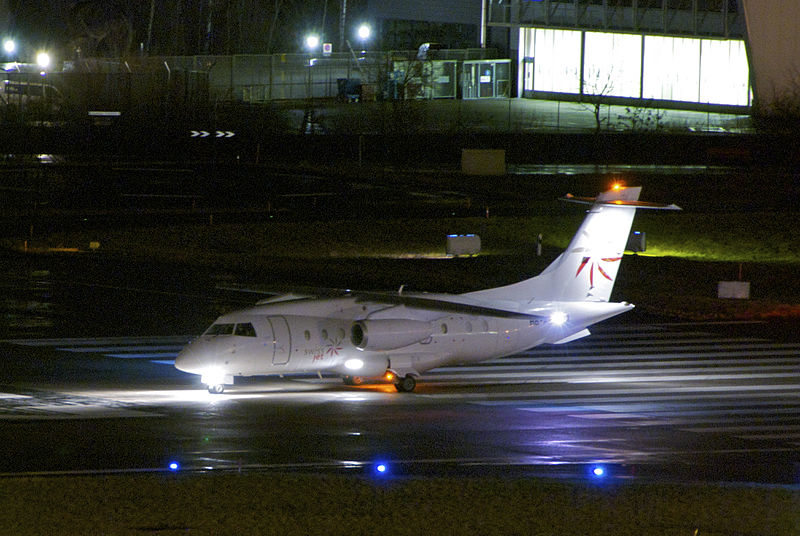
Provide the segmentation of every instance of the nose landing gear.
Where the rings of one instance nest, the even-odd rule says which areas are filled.
[[[225,385],[223,384],[209,384],[207,388],[208,388],[208,392],[211,394],[221,394],[223,393],[225,389]]]

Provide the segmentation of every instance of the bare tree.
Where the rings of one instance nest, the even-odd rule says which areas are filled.
[[[595,132],[599,133],[604,124],[608,125],[609,121],[608,117],[602,114],[603,106],[608,106],[607,101],[607,97],[611,95],[614,89],[613,74],[613,70],[604,73],[596,69],[588,79],[581,78],[581,91],[580,102],[584,108],[591,111],[595,119]]]
[[[86,0],[73,3],[69,11],[70,48],[77,56],[96,56],[121,57],[130,54],[134,32],[131,14],[127,11],[126,6],[123,2],[96,0]]]

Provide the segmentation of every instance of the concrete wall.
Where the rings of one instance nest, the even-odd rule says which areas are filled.
[[[755,98],[759,106],[769,108],[777,97],[794,97],[800,99],[800,3],[796,0],[743,0],[749,45],[749,50]]]

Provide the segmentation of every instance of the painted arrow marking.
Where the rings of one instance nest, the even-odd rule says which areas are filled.
[[[206,131],[202,131],[192,130],[191,133],[191,137],[199,137],[203,138],[208,136],[211,134],[210,133]]]
[[[222,137],[229,138],[235,136],[235,132],[231,131],[216,131],[216,137],[218,138]]]

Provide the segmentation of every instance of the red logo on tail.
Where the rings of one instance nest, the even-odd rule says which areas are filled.
[[[591,261],[591,257],[583,257],[583,258],[577,270],[575,277],[579,275],[588,264],[589,266],[589,275],[590,289],[594,287],[594,271],[596,266],[599,273],[605,278],[610,281],[614,281],[603,268],[599,262]],[[615,257],[613,258],[601,258],[601,262],[619,262],[623,257]]]

